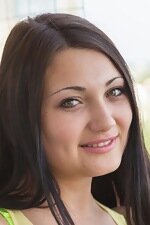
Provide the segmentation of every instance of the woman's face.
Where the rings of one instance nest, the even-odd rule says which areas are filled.
[[[115,170],[119,167],[125,147],[127,142],[129,130],[132,118],[132,113],[127,94],[127,90],[122,76],[107,57],[101,53],[92,50],[84,49],[69,48],[60,52],[55,56],[53,61],[47,70],[45,78],[45,82],[44,95],[42,109],[42,133],[43,143],[51,170],[55,176],[61,178],[90,177],[102,175],[109,173]]]

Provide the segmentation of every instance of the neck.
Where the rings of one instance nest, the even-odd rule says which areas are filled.
[[[69,213],[75,224],[101,224],[99,223],[104,224],[105,220],[110,219],[106,212],[101,208],[98,205],[94,199],[91,193],[91,186],[92,180],[91,178],[73,179],[61,179],[57,177],[57,181],[60,189],[61,198]],[[113,224],[111,223],[106,223],[109,224]]]
[[[82,215],[85,211],[85,213],[89,210],[91,210],[91,207],[96,204],[91,193],[91,185],[92,179],[90,178],[83,178],[81,179],[63,180],[57,180],[57,181],[59,185],[61,194],[61,198],[69,211],[77,212],[78,214],[82,212]]]

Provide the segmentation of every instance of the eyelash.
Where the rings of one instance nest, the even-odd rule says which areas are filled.
[[[80,100],[76,97],[71,97],[67,98],[61,101],[60,105],[58,105],[62,108],[67,108],[65,109],[69,108],[67,109],[72,108],[73,108],[77,106],[78,104],[82,104],[81,100]],[[69,106],[68,104],[68,106],[64,104],[67,104],[73,102],[74,101],[79,102],[77,104]]]
[[[79,104],[83,104],[81,100],[78,100],[80,99],[74,96],[71,97],[67,98],[62,100],[59,105],[60,109],[61,108],[69,109],[74,108]],[[106,93],[106,97],[116,98],[119,97],[117,98],[121,97],[121,96],[126,94],[126,92],[127,92],[125,87],[116,87],[111,89],[107,92]],[[118,90],[119,92],[119,94],[115,95],[113,95],[113,91],[115,91]],[[78,102],[77,103],[73,105],[72,103],[74,102]],[[70,104],[71,102],[71,105],[67,105],[68,103]]]
[[[125,95],[126,95],[127,91],[125,87],[124,86],[122,87],[116,87],[111,89],[106,93],[106,97],[111,97],[115,98],[119,97],[124,94]],[[119,91],[119,94],[117,95],[113,95],[113,91],[114,91],[117,90]]]

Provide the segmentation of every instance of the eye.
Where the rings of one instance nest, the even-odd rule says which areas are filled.
[[[76,98],[70,97],[72,98],[68,98],[61,101],[60,106],[62,108],[73,108],[80,104],[82,104],[81,100],[80,100]]]
[[[118,97],[126,93],[126,89],[123,87],[117,87],[115,88],[114,88],[108,91],[106,95],[108,97]]]

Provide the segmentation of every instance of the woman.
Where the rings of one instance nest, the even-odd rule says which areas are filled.
[[[0,161],[0,190],[1,224],[6,224],[6,220],[11,224],[33,224],[37,225],[42,224],[46,225],[51,224],[81,224],[99,224],[120,225],[127,224],[146,225],[150,219],[149,211],[150,201],[149,187],[150,183],[150,166],[148,156],[144,145],[132,80],[125,62],[113,43],[104,33],[86,20],[76,16],[63,14],[43,14],[32,19],[30,18],[17,24],[12,30],[6,42],[1,62],[0,73]],[[109,208],[116,208],[124,211],[127,223],[123,216]]]

